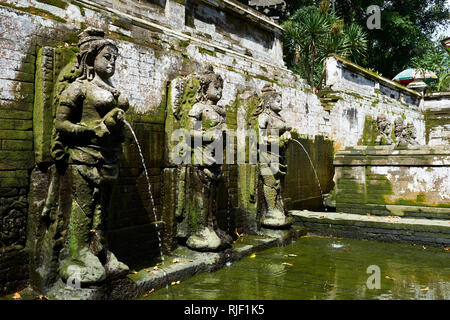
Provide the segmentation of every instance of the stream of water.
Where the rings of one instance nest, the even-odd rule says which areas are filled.
[[[306,149],[302,143],[295,139],[291,139],[294,141],[302,148],[308,158],[312,168],[314,172],[317,183],[320,190],[322,202],[324,207],[325,211],[327,211],[327,206],[326,208],[325,201],[323,191],[321,186],[320,181],[318,177],[317,172],[311,159],[309,154]]]
[[[161,261],[163,263],[165,258],[164,257],[162,247],[162,239],[161,234],[158,228],[158,219],[154,202],[154,198],[153,198],[151,189],[151,185],[147,168],[140,144],[134,131],[130,123],[125,120],[124,121],[124,122],[129,129],[133,136],[137,146],[142,163],[147,182],[148,186],[148,193],[151,201],[152,209],[153,214],[155,223],[155,227],[158,239],[158,243]],[[165,277],[167,278],[167,273],[161,268],[163,272]],[[168,284],[166,284],[166,288],[168,288]]]

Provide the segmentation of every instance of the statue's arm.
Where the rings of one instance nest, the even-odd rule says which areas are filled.
[[[84,124],[76,123],[74,120],[79,112],[81,112],[82,101],[84,97],[78,87],[74,85],[70,85],[67,89],[62,92],[57,107],[57,111],[55,119],[55,127],[58,131],[68,135],[83,136],[87,136],[93,133],[93,130]]]
[[[202,106],[199,104],[195,104],[189,112],[190,122],[190,134],[193,139],[197,138],[198,139],[202,139],[204,131],[202,127]]]
[[[260,138],[263,142],[265,144],[278,144],[278,138],[280,137],[276,137],[272,136],[272,132],[271,131],[268,127],[269,123],[269,116],[264,113],[258,116],[258,126],[260,130]]]

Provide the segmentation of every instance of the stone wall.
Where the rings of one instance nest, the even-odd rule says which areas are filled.
[[[426,130],[425,135],[427,145],[448,145],[450,142],[450,93],[446,93],[435,93],[426,95],[423,102],[423,109],[425,117]]]
[[[34,123],[47,123],[48,118],[38,119],[35,113],[42,82],[35,83],[38,51],[44,47],[72,49],[77,41],[77,33],[89,26],[101,28],[118,46],[120,53],[113,82],[116,88],[127,95],[131,105],[127,118],[137,133],[149,171],[158,219],[160,219],[165,205],[162,201],[165,186],[163,154],[165,113],[168,85],[174,78],[192,73],[208,63],[224,78],[223,99],[219,102],[227,108],[227,117],[233,118],[238,111],[233,106],[239,94],[247,90],[259,93],[264,84],[271,83],[282,95],[283,110],[282,115],[295,130],[316,164],[324,193],[329,192],[333,185],[329,178],[333,176],[332,153],[343,146],[357,145],[363,136],[365,119],[385,112],[390,120],[402,115],[414,122],[421,142],[425,141],[425,127],[423,116],[418,109],[417,94],[402,87],[394,87],[384,80],[379,80],[379,87],[368,80],[371,76],[367,71],[349,68],[350,64],[337,57],[330,57],[327,62],[327,85],[330,89],[316,96],[302,80],[284,67],[281,43],[282,29],[269,18],[250,8],[231,0],[190,0],[114,1],[104,0],[88,1],[9,0],[0,2],[0,89],[0,216],[2,220],[0,228],[0,293],[10,292],[23,286],[28,276],[27,272],[11,265],[25,266],[26,256],[24,252],[31,172],[37,163],[50,164],[40,157],[44,135]],[[121,259],[130,264],[156,257],[158,249],[153,216],[142,166],[133,137],[129,133],[124,146],[119,182],[115,192],[113,207],[109,223],[111,245]],[[299,146],[290,146],[290,166],[297,168],[289,171],[286,179],[290,190],[287,195],[293,208],[304,208],[305,200],[321,197],[318,188],[309,188],[304,184],[313,185],[313,170]],[[238,172],[230,168],[226,174],[230,182],[231,204],[235,209],[238,205]],[[230,199],[221,199],[223,213],[226,209]],[[294,153],[303,158],[299,163]]]
[[[336,173],[336,209],[340,212],[394,216],[446,219],[450,219],[450,186],[448,182],[450,178],[450,163],[449,150],[447,146],[419,146],[397,149],[385,146],[375,147],[350,147],[340,151],[336,155],[334,162]]]
[[[353,146],[366,144],[363,138],[368,128],[367,124],[376,119],[378,115],[382,114],[386,116],[387,120],[393,124],[396,118],[400,116],[407,122],[412,122],[417,131],[417,141],[421,144],[425,144],[425,124],[424,117],[420,109],[421,97],[418,93],[360,67],[355,64],[336,55],[332,55],[325,61],[326,75],[326,87],[318,94],[330,113],[328,121],[331,123],[330,134],[339,146]]]

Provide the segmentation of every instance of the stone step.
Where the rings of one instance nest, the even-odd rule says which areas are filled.
[[[288,212],[296,219],[296,224],[306,227],[309,232],[332,236],[394,242],[417,244],[442,247],[450,247],[450,220],[411,218],[405,218],[394,216],[378,216],[355,214],[336,212],[317,212],[292,210]]]
[[[306,234],[306,228],[299,226],[293,226],[287,230],[277,230],[261,229],[258,235],[245,235],[235,240],[231,248],[220,252],[197,252],[181,246],[169,254],[164,256],[164,262],[154,264],[142,269],[130,271],[127,277],[115,280],[100,287],[78,288],[70,288],[59,280],[47,295],[50,300],[85,300],[136,299],[166,286],[175,285],[187,278],[201,272],[210,272],[225,266],[227,262],[235,262],[253,253],[267,249],[271,247],[289,244],[293,240]],[[23,296],[32,299],[36,298],[36,293],[24,291]]]

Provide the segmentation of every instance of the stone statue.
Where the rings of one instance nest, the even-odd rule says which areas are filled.
[[[223,249],[231,245],[232,238],[218,228],[216,216],[216,207],[217,188],[219,180],[222,176],[223,145],[226,127],[225,118],[226,114],[225,109],[217,103],[222,98],[223,82],[222,77],[214,72],[212,66],[208,66],[201,72],[172,82],[172,89],[178,92],[173,93],[175,102],[171,110],[174,116],[165,124],[174,122],[169,127],[181,128],[187,131],[190,142],[191,161],[177,167],[177,182],[176,191],[178,200],[176,212],[177,222],[177,238],[186,240],[186,244],[189,248],[200,251],[214,251]],[[169,152],[176,150],[169,145]]]
[[[112,185],[118,176],[118,156],[124,136],[123,128],[125,112],[128,108],[128,100],[113,87],[110,81],[115,72],[115,63],[118,56],[118,48],[110,41],[104,38],[104,31],[92,28],[88,28],[79,35],[77,62],[68,85],[62,91],[57,98],[54,136],[52,143],[52,155],[57,161],[67,163],[72,176],[72,203],[69,226],[68,255],[62,262],[60,273],[61,279],[79,281],[81,285],[89,285],[97,283],[107,278],[118,276],[127,273],[128,267],[117,260],[114,254],[108,250],[105,238],[105,226]]]
[[[405,126],[403,119],[399,116],[395,121],[395,135],[397,140],[396,145],[396,146],[400,146],[417,145],[418,143],[416,140],[417,137],[416,130],[412,122],[408,123]]]
[[[257,110],[260,145],[259,174],[262,185],[263,193],[261,225],[264,227],[275,228],[281,228],[289,226],[293,222],[291,217],[287,217],[287,213],[281,192],[282,178],[283,180],[287,168],[285,156],[285,152],[288,142],[291,138],[290,131],[292,128],[286,124],[286,122],[280,114],[282,109],[281,94],[277,92],[269,85],[265,85],[262,90],[261,102]],[[279,152],[273,152],[273,144],[279,144]]]
[[[377,128],[379,133],[375,141],[377,145],[390,145],[392,144],[392,140],[390,136],[391,134],[391,124],[387,119],[387,117],[383,114],[381,114],[377,116]]]

